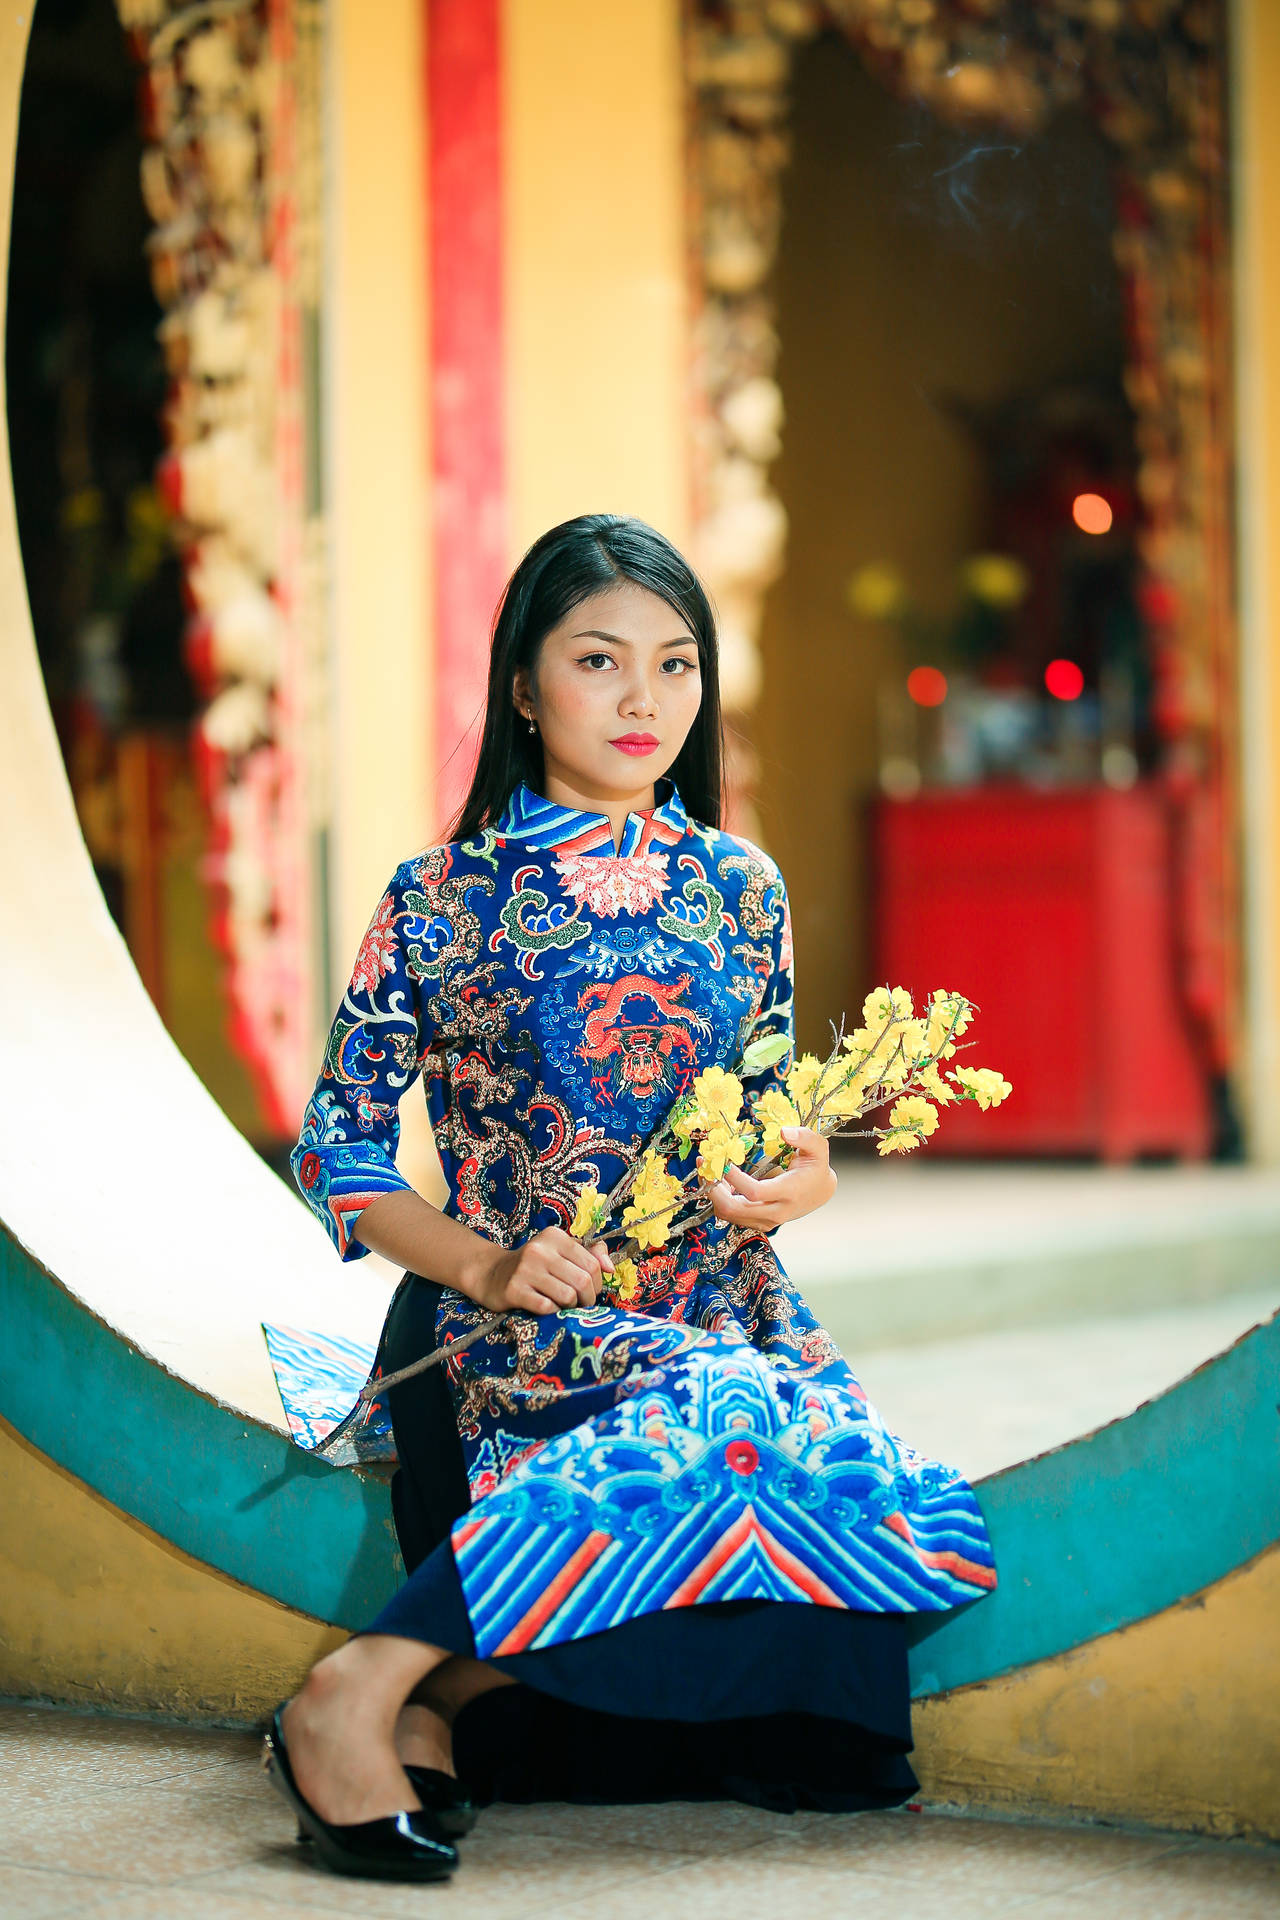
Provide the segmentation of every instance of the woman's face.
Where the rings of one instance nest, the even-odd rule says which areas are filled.
[[[542,738],[548,795],[556,785],[594,802],[623,801],[645,794],[673,765],[697,715],[703,693],[697,643],[682,616],[660,597],[631,583],[622,583],[585,599],[545,637],[530,674],[518,672],[514,690],[516,707],[526,721],[532,717]]]

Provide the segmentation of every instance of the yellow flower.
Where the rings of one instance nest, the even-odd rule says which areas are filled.
[[[974,599],[996,610],[1008,610],[1018,606],[1025,597],[1030,584],[1028,570],[1013,556],[996,553],[980,553],[970,557],[961,568],[961,579],[965,588]]]
[[[632,1193],[631,1204],[623,1211],[622,1224],[629,1229],[639,1245],[652,1250],[665,1245],[669,1235],[670,1217],[683,1195],[683,1183],[669,1173],[665,1163],[651,1147],[646,1150]]]
[[[881,562],[864,565],[850,579],[847,589],[847,599],[851,610],[865,618],[876,620],[892,620],[905,610],[907,602],[906,583],[900,571],[890,564]]]
[[[844,1120],[858,1117],[866,1107],[868,1092],[880,1079],[881,1065],[875,1061],[865,1062],[850,1061],[845,1064],[843,1079],[823,1099],[822,1118],[832,1117]]]
[[[865,1025],[880,1030],[890,1021],[899,1022],[911,1019],[913,1012],[913,1004],[911,994],[902,987],[881,987],[873,990],[864,1001],[862,1012]]]
[[[738,1132],[735,1128],[717,1127],[707,1130],[698,1153],[697,1165],[700,1176],[709,1185],[721,1179],[727,1162],[741,1165],[754,1141],[753,1135]]]
[[[743,1092],[739,1078],[721,1068],[713,1066],[706,1069],[695,1078],[692,1088],[696,1109],[690,1131],[705,1132],[722,1125],[732,1128],[742,1110]]]
[[[823,1065],[813,1054],[805,1054],[795,1061],[786,1076],[786,1086],[791,1099],[799,1109],[807,1108],[812,1099],[814,1089],[823,1072]]]
[[[843,1044],[846,1051],[857,1054],[861,1062],[871,1062],[875,1056],[882,1061],[888,1057],[896,1044],[894,1033],[885,1031],[884,1024],[880,1023],[874,1030],[867,1026],[859,1027],[845,1037]]]
[[[572,1236],[581,1239],[586,1239],[597,1235],[604,1222],[604,1203],[594,1183],[582,1188],[579,1192],[575,1217],[570,1229]]]
[[[636,1263],[628,1259],[620,1259],[614,1262],[612,1277],[605,1284],[619,1304],[627,1304],[634,1298],[639,1289],[639,1271]]]
[[[983,1110],[997,1106],[1005,1100],[1013,1090],[1011,1085],[998,1071],[978,1068],[962,1068],[953,1072],[950,1077],[961,1089],[961,1097],[975,1100]]]
[[[933,993],[927,1012],[928,1051],[936,1057],[951,1058],[954,1053],[953,1040],[963,1034],[972,1022],[973,1006],[960,994],[939,989]]]
[[[920,1096],[909,1096],[898,1100],[890,1111],[889,1122],[891,1127],[907,1128],[925,1137],[932,1135],[940,1122],[936,1108]]]
[[[763,1147],[767,1156],[775,1159],[781,1155],[786,1145],[781,1136],[782,1128],[800,1126],[800,1116],[794,1104],[780,1089],[771,1088],[757,1098],[754,1108],[755,1118],[762,1128]]]
[[[952,1104],[957,1097],[954,1091],[943,1078],[936,1064],[931,1064],[916,1071],[914,1078],[932,1100],[940,1104]]]
[[[900,1043],[902,1058],[908,1068],[912,1071],[931,1058],[933,1053],[929,1041],[926,1023],[916,1019],[908,1019],[895,1035]]]
[[[909,1096],[898,1100],[889,1113],[889,1131],[877,1143],[877,1150],[882,1156],[889,1153],[911,1151],[936,1130],[938,1123],[937,1111],[929,1102],[919,1096]]]
[[[856,1057],[860,1085],[866,1090],[881,1085],[890,1091],[895,1091],[904,1085],[909,1076],[909,1069],[901,1047],[902,1029],[897,1026],[887,1029],[882,1022],[873,1030],[869,1027],[858,1028],[845,1041],[845,1045]]]

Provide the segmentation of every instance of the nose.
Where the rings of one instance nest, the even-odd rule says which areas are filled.
[[[619,703],[619,712],[621,717],[651,719],[656,717],[659,707],[657,695],[644,668],[637,665]]]

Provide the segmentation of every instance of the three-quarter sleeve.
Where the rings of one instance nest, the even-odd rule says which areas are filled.
[[[769,969],[759,1006],[743,1046],[774,1036],[786,1039],[787,1047],[774,1064],[753,1075],[743,1075],[744,1088],[751,1097],[781,1083],[790,1064],[794,1041],[793,943],[789,903],[781,873],[766,854],[753,850],[765,871],[764,911],[771,923],[768,934]]]
[[[330,1030],[323,1063],[289,1162],[302,1195],[325,1228],[343,1261],[358,1259],[369,1251],[352,1233],[363,1208],[380,1195],[410,1186],[396,1167],[400,1097],[419,1075],[431,1047],[431,1026],[424,1002],[420,967],[415,965],[414,947],[424,932],[424,919],[413,896],[418,885],[414,862],[399,866],[378,905],[358,953],[349,982]]]

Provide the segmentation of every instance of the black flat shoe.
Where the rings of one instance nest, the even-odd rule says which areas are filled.
[[[437,1816],[431,1809],[410,1810],[364,1823],[338,1825],[323,1821],[300,1792],[292,1771],[281,1721],[281,1709],[277,1709],[264,1740],[263,1765],[271,1780],[296,1815],[301,1829],[314,1844],[317,1855],[331,1871],[356,1877],[415,1882],[438,1882],[448,1879],[458,1864],[458,1852],[446,1839]]]
[[[424,1808],[434,1815],[440,1832],[449,1840],[457,1840],[471,1832],[478,1818],[479,1809],[465,1788],[455,1777],[443,1771],[403,1762],[403,1768]],[[300,1820],[297,1835],[299,1843],[310,1843],[311,1835]]]
[[[401,1763],[424,1808],[435,1814],[441,1832],[451,1839],[457,1839],[469,1833],[476,1825],[479,1809],[467,1790],[457,1778],[443,1771],[408,1763]]]

